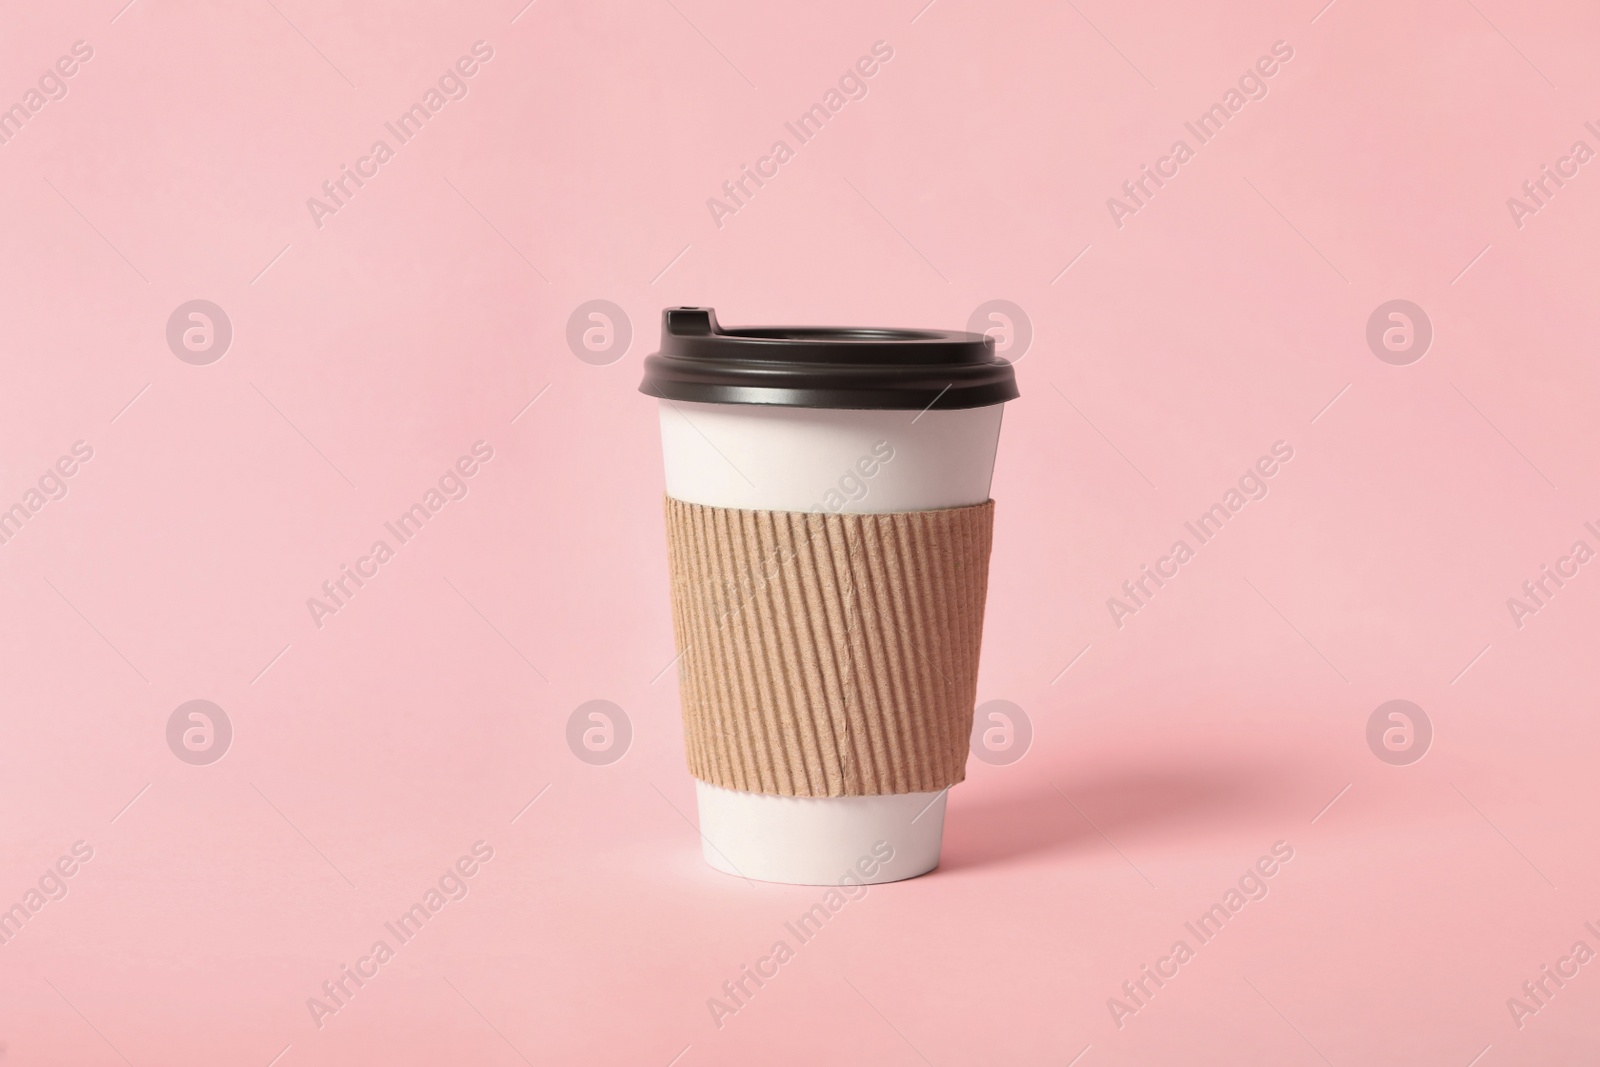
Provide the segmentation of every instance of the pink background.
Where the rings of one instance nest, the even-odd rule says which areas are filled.
[[[1600,567],[1590,563],[1519,629],[1505,602],[1600,522],[1596,272],[1600,179],[1592,162],[1519,228],[1505,202],[1600,123],[1600,16],[1588,5],[1469,0],[1210,5],[833,3],[769,7],[701,0],[315,4],[306,0],[6,5],[0,104],[10,105],[80,39],[94,54],[0,151],[0,507],[14,504],[80,439],[94,455],[0,550],[0,908],[16,903],[80,839],[94,854],[0,951],[0,1035],[6,1064],[678,1063],[1101,1064],[1544,1064],[1590,1062],[1600,1053],[1600,964],[1589,963],[1519,1028],[1506,1002],[1600,923],[1595,696]],[[995,477],[999,513],[979,701],[1012,700],[1032,720],[1032,749],[1008,767],[977,762],[951,795],[942,868],[853,902],[720,1029],[706,1007],[821,891],[742,882],[703,865],[677,722],[654,404],[634,391],[663,305],[713,304],[725,322],[963,326],[992,298],[1020,304],[1033,326]],[[1105,603],[1279,439],[1295,457],[1146,607],[1117,627]],[[494,459],[336,615],[313,624],[306,603],[479,440]],[[881,39],[894,57],[744,208],[717,227],[705,203]],[[321,1029],[305,1004],[480,839],[495,857]],[[319,228],[305,204],[480,39],[494,50],[466,88]],[[1279,840],[1295,857],[1120,1029],[1106,1005]],[[634,728],[624,759],[592,767],[567,748],[567,717],[587,699],[616,701]],[[1423,760],[1392,767],[1367,747],[1367,718],[1392,698],[1420,704],[1435,730]],[[1368,316],[1392,298],[1420,304],[1435,332],[1421,361],[1390,366],[1364,340]],[[168,716],[194,698],[219,704],[235,730],[224,759],[195,767],[167,747]],[[191,366],[167,347],[167,317],[193,298],[221,305],[234,331],[223,359]],[[565,342],[568,316],[595,298],[626,308],[635,337],[615,363],[582,362]],[[1278,40],[1294,54],[1210,144],[1184,130]],[[1197,153],[1120,229],[1105,202],[1182,136]]]

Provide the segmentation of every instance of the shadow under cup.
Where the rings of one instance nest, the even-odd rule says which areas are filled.
[[[878,883],[914,877],[938,866],[946,790],[963,778],[971,724],[993,510],[989,492],[1004,402],[1017,396],[1012,370],[984,335],[937,331],[771,328],[723,331],[710,308],[664,310],[661,352],[648,358],[642,391],[659,398],[675,631],[688,760],[694,775],[705,858],[712,867],[744,877],[796,884]]]

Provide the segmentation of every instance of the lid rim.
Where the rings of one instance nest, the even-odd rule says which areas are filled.
[[[1019,397],[1011,362],[995,356],[993,339],[987,335],[958,331],[862,327],[758,326],[722,330],[711,308],[664,308],[660,351],[645,358],[640,392],[661,399],[711,403],[884,410],[957,409],[987,406]]]
[[[677,402],[842,410],[882,410],[907,411],[930,410],[964,410],[1001,404],[1018,398],[1019,393],[1013,384],[1001,383],[965,390],[958,394],[947,392],[942,396],[932,390],[922,395],[903,391],[884,391],[766,388],[675,383],[673,387],[654,390],[641,385],[639,392],[657,399]]]

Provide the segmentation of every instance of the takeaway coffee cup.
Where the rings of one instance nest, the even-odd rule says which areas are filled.
[[[971,730],[993,514],[989,492],[1004,402],[1017,396],[1013,370],[984,335],[963,332],[799,327],[723,329],[709,307],[664,310],[660,352],[647,358],[641,392],[659,398],[674,625],[687,758],[695,779],[704,855],[711,867],[750,878],[797,884],[876,883],[917,876],[938,865],[946,790],[963,779]]]

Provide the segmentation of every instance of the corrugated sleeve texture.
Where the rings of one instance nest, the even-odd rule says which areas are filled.
[[[666,513],[674,622],[688,763],[695,777],[729,789],[786,796],[833,797],[936,791],[963,780],[972,720],[993,523],[993,501],[970,507],[882,514],[832,514],[724,509],[666,498]]]

